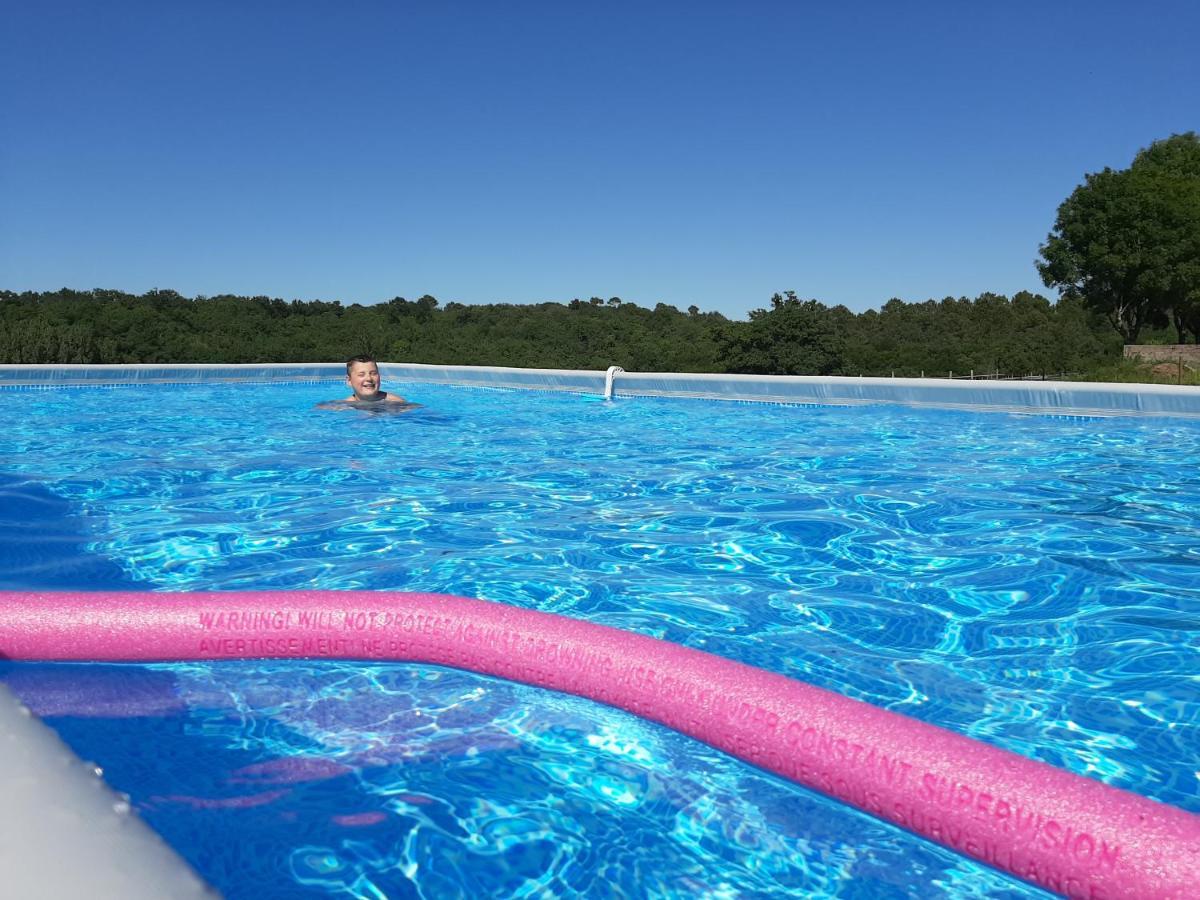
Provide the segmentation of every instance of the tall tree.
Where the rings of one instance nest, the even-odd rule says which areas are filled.
[[[1060,205],[1053,230],[1039,250],[1043,260],[1036,265],[1045,284],[1103,314],[1127,343],[1134,343],[1145,325],[1165,325],[1172,314],[1179,326],[1186,318],[1184,313],[1200,294],[1200,146],[1193,132],[1159,141],[1142,151],[1129,170],[1108,169],[1085,176],[1085,181]]]
[[[1181,340],[1185,342],[1188,331],[1200,343],[1200,140],[1194,132],[1187,132],[1155,143],[1140,152],[1130,169],[1157,185],[1155,194],[1159,199],[1158,219],[1155,237],[1161,262],[1148,279],[1149,289],[1157,306],[1169,313]]]
[[[845,339],[840,327],[840,318],[816,300],[800,300],[793,290],[771,296],[771,310],[757,309],[750,312],[748,324],[739,324],[726,328],[718,338],[720,350],[729,372],[799,375],[825,375],[839,372],[843,362]]]

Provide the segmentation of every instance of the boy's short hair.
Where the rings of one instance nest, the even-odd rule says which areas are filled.
[[[346,365],[346,372],[348,376],[355,364],[374,364],[377,366],[378,364],[374,357],[369,355],[358,355],[347,360]]]

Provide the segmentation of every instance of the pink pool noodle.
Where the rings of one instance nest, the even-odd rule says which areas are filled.
[[[412,661],[457,667],[575,694],[624,708],[1062,895],[1092,898],[1184,898],[1200,896],[1200,817],[862,702],[737,662],[653,638],[551,614],[452,596],[410,593],[308,591],[225,593],[0,593],[0,657],[29,660],[146,661],[240,658],[338,658]]]

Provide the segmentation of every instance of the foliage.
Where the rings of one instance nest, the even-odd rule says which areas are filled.
[[[1105,316],[1127,343],[1135,343],[1146,325],[1159,326],[1171,319],[1183,338],[1189,332],[1200,341],[1200,139],[1193,131],[1160,141],[1141,151],[1128,169],[1089,174],[1059,208],[1054,227],[1040,251],[1039,271],[1047,287],[1059,287],[1064,298],[1077,299]]]
[[[157,290],[138,296],[108,290],[80,291],[65,290],[43,293],[0,292],[0,363],[230,363],[330,361],[368,352],[380,358],[426,363],[596,369],[616,364],[631,370],[720,371],[714,334],[727,320],[718,314],[689,314],[660,303],[653,311],[615,298],[607,303],[542,304],[537,306],[450,304],[443,310],[431,295],[412,301],[399,297],[371,306],[225,295],[188,299],[174,292]]]
[[[1115,383],[1142,383],[1179,384],[1191,386],[1200,386],[1200,371],[1182,363],[1167,362],[1153,363],[1138,359],[1120,358],[1091,369],[1087,374],[1087,380],[1100,381]]]
[[[1189,332],[1200,343],[1200,139],[1193,131],[1155,143],[1140,152],[1131,166],[1131,171],[1156,185],[1156,195],[1160,198],[1155,231],[1149,236],[1155,243],[1161,262],[1148,279],[1147,290],[1153,304],[1169,314],[1182,340]]]
[[[728,371],[738,373],[797,375],[826,375],[840,372],[843,368],[844,336],[837,316],[816,300],[800,301],[793,290],[771,297],[771,311],[759,309],[751,312],[747,324],[736,323],[723,330],[718,337],[718,345]]]
[[[1134,342],[1144,331],[1152,342],[1200,340],[1200,137],[1190,132],[1155,142],[1138,153],[1129,168],[1089,174],[1061,205],[1037,266],[1045,284],[1061,289],[1058,303],[1024,291],[1010,298],[995,294],[908,303],[896,299],[859,315],[784,291],[741,323],[690,305],[685,312],[660,302],[652,310],[615,297],[533,305],[448,303],[426,295],[412,302],[400,296],[370,306],[230,295],[185,297],[169,289],[134,295],[112,290],[0,293],[0,364],[327,362],[365,353],[381,359],[421,363],[586,369],[619,365],[630,371],[723,372],[798,375],[1060,375],[1144,379],[1160,377],[1154,370],[1121,362],[1121,341]]]
[[[41,293],[0,292],[0,363],[228,363],[333,361],[366,352],[386,360],[447,364],[599,369],[617,364],[630,371],[728,372],[807,375],[943,375],[1083,372],[1120,358],[1120,341],[1081,299],[1065,298],[1054,304],[1042,296],[1022,293],[1010,298],[994,294],[911,303],[893,300],[880,309],[857,314],[788,292],[772,296],[769,308],[754,310],[747,321],[736,321],[692,307],[685,312],[661,303],[651,310],[618,298],[533,305],[440,303],[430,295],[411,301],[399,297],[371,306],[226,295],[190,299],[165,289],[137,296],[111,290],[63,291]]]

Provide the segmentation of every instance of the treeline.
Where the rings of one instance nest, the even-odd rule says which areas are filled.
[[[430,295],[411,301],[399,297],[371,306],[226,295],[190,299],[167,289],[136,295],[110,290],[0,293],[0,363],[241,363],[337,361],[363,352],[385,360],[423,363],[593,369],[619,365],[631,371],[914,376],[977,373],[1085,373],[1121,358],[1121,339],[1103,319],[1072,298],[1053,303],[1039,295],[1020,293],[1011,298],[994,294],[919,303],[892,300],[879,309],[857,314],[788,292],[772,296],[769,307],[753,311],[747,321],[732,321],[720,314],[659,304],[652,310],[614,297],[532,305],[440,303]]]
[[[532,305],[448,303],[444,308],[430,295],[411,301],[399,297],[371,306],[226,295],[190,299],[168,289],[135,296],[112,290],[0,293],[0,363],[237,363],[331,361],[365,353],[387,360],[423,363],[597,369],[617,364],[631,371],[849,375],[1046,374],[1111,377],[1125,343],[1200,340],[1200,137],[1189,131],[1156,142],[1139,152],[1128,169],[1090,173],[1062,204],[1036,264],[1045,284],[1061,292],[1058,303],[1028,292],[911,303],[893,299],[880,309],[858,314],[785,292],[741,322],[691,307],[685,312],[661,303],[650,310],[614,297]]]
[[[1122,356],[1122,343],[1103,319],[1073,299],[1053,304],[1043,296],[1022,292],[1011,298],[986,292],[973,300],[962,298],[909,304],[894,298],[877,311],[854,314],[841,305],[830,309],[814,300],[803,300],[789,292],[772,297],[771,308],[752,312],[748,323],[735,323],[719,337],[725,371],[738,373],[928,376],[969,373],[1014,375],[1067,373],[1081,375],[1111,365]]]

